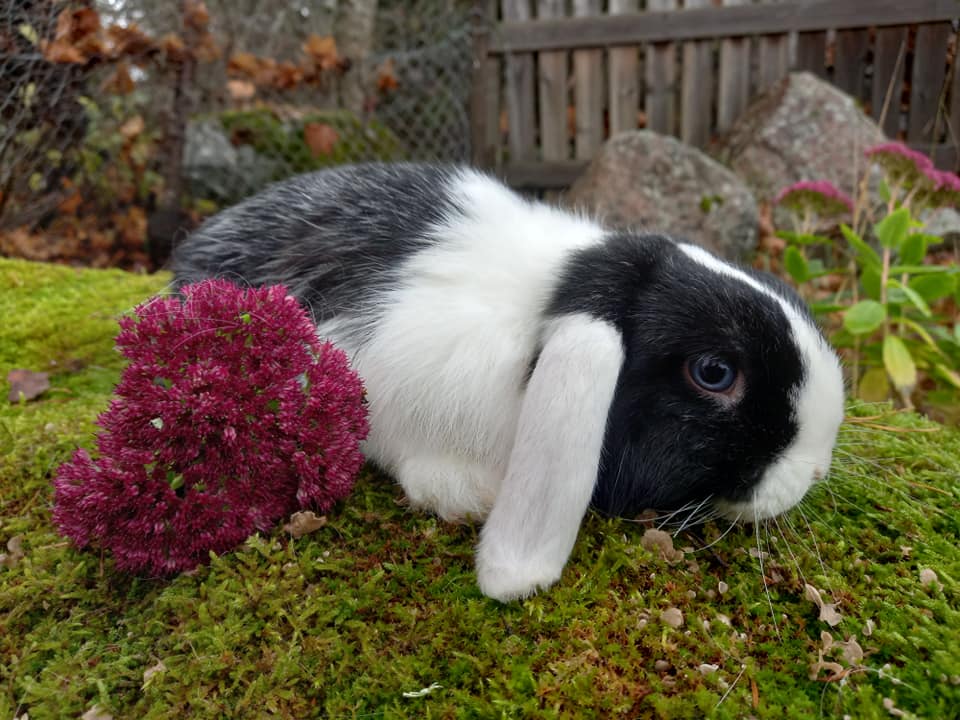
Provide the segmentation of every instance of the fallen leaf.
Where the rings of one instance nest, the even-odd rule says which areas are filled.
[[[135,88],[135,84],[130,73],[128,63],[119,61],[114,72],[111,76],[104,84],[104,89],[114,94],[121,95],[126,95],[132,92]]]
[[[682,611],[674,607],[672,607],[665,610],[661,613],[661,620],[666,624],[674,628],[678,628],[683,625],[684,621]]]
[[[231,98],[238,101],[243,101],[252,99],[256,94],[256,86],[251,82],[243,80],[228,80],[226,86]]]
[[[58,205],[58,210],[61,214],[74,215],[81,204],[82,200],[81,194],[78,191],[69,196]]]
[[[198,32],[203,32],[206,28],[210,19],[209,12],[205,4],[202,0],[187,0],[184,7],[184,21],[187,26]]]
[[[389,58],[378,68],[377,81],[377,87],[380,92],[390,92],[396,90],[399,86],[395,71],[395,64],[393,58]]]
[[[7,553],[0,553],[0,566],[11,568],[18,564],[25,554],[22,548],[22,536],[17,535],[10,538],[7,543]]]
[[[122,124],[119,130],[120,134],[128,141],[133,140],[143,132],[145,128],[145,122],[142,116],[138,114],[132,117]]]
[[[322,70],[327,70],[336,68],[340,63],[337,49],[336,42],[333,36],[318,36],[312,33],[302,45],[303,52],[312,59],[315,65]]]
[[[50,388],[49,374],[45,372],[35,372],[23,369],[14,369],[9,371],[7,379],[11,386],[8,397],[10,403],[17,403],[23,400],[28,401],[34,399]]]
[[[290,522],[284,525],[283,529],[295,538],[299,538],[304,535],[323,527],[327,524],[327,520],[325,516],[317,517],[313,511],[302,511],[294,513],[290,516]]]
[[[705,663],[698,666],[698,670],[701,674],[705,676],[711,674],[715,672],[719,669],[719,665]]]
[[[845,673],[845,668],[839,663],[831,661],[825,661],[823,652],[821,649],[818,653],[818,660],[810,665],[809,679],[813,681],[832,682],[840,678]],[[821,679],[820,674],[824,670],[830,671],[831,675]]]
[[[684,558],[684,551],[674,548],[672,536],[667,532],[653,528],[648,528],[641,539],[641,546],[645,549],[652,551],[657,550],[659,553],[667,562],[672,563],[678,562]]]
[[[304,127],[304,139],[314,157],[318,157],[330,155],[339,139],[339,135],[333,127],[327,124],[321,123],[307,123]]]
[[[862,648],[856,640],[855,636],[844,642],[837,643],[838,647],[842,647],[842,654],[845,661],[851,665],[859,665],[862,661],[864,657],[864,652]]]
[[[80,720],[113,720],[113,716],[101,709],[98,705],[94,705],[84,713],[81,716]]]
[[[143,674],[143,687],[145,690],[153,676],[167,670],[167,668],[161,659],[157,664],[146,669]]]
[[[820,620],[826,622],[832,627],[836,626],[842,619],[842,617],[836,608],[836,604],[824,602],[819,591],[813,586],[809,584],[805,584],[804,591],[804,597],[818,606],[820,611],[819,616]]]
[[[940,585],[937,573],[933,570],[929,568],[925,568],[920,571],[920,582],[923,587],[936,587]]]
[[[155,50],[155,46],[151,38],[142,31],[134,22],[125,26],[111,25],[107,30],[107,36],[111,44],[110,53],[113,58],[141,56]]]

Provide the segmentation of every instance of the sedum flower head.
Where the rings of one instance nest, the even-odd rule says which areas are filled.
[[[823,217],[829,217],[853,212],[853,201],[829,181],[799,181],[782,190],[775,199],[775,203],[780,205],[799,214],[811,212]]]
[[[95,545],[112,551],[119,569],[163,575],[193,568],[214,553],[224,552],[303,505],[325,510],[350,492],[363,461],[359,446],[368,429],[362,385],[343,352],[319,340],[306,312],[283,287],[241,288],[223,280],[209,280],[183,288],[182,297],[156,298],[138,307],[134,316],[122,318],[116,344],[128,361],[109,407],[98,419],[97,458],[80,448],[59,470],[54,482],[54,522],[79,546]]]

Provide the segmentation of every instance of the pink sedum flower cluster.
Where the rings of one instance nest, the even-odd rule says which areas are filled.
[[[799,181],[782,190],[775,199],[775,204],[781,205],[796,212],[812,211],[822,216],[833,216],[853,212],[853,201],[829,181]]]
[[[936,169],[929,158],[899,142],[887,142],[868,148],[865,152],[866,156],[879,165],[885,172],[892,183],[912,190],[917,204],[928,207],[948,207],[960,205],[960,177],[953,173]]]
[[[53,518],[60,531],[81,547],[91,545],[112,551],[119,569],[163,575],[191,569],[207,560],[210,552],[226,552],[258,530],[266,530],[298,507],[309,506],[324,511],[350,492],[363,462],[359,445],[369,431],[362,384],[342,351],[319,340],[307,314],[282,286],[246,290],[222,280],[210,280],[182,288],[183,297],[157,298],[138,307],[135,316],[123,318],[116,345],[128,361],[110,407],[98,418],[97,458],[80,448],[56,475]]]

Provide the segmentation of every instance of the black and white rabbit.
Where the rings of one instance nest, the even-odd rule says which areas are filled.
[[[527,596],[559,579],[589,505],[607,514],[630,516],[648,508],[671,509],[707,499],[725,517],[755,521],[787,511],[827,472],[844,406],[840,364],[797,295],[774,278],[725,263],[700,248],[654,234],[614,232],[585,217],[524,199],[484,173],[452,166],[371,164],[340,168],[291,178],[213,217],[177,247],[172,264],[178,286],[209,277],[223,277],[255,285],[283,283],[312,311],[320,335],[343,347],[366,384],[372,430],[364,448],[368,458],[400,480],[411,504],[450,519],[485,519],[476,559],[481,591],[500,601]]]

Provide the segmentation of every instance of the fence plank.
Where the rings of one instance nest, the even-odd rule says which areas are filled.
[[[676,107],[675,94],[676,72],[676,46],[672,43],[655,43],[646,48],[646,93],[644,106],[648,129],[665,134],[674,134],[676,126]],[[648,0],[647,5],[648,11],[647,15],[654,11],[667,11],[676,9],[678,0]]]
[[[497,141],[496,128],[499,124],[500,104],[499,100],[500,92],[500,61],[487,55],[487,49],[490,39],[490,27],[493,20],[488,14],[489,5],[483,0],[474,0],[471,24],[472,47],[470,85],[470,160],[478,167],[494,167],[496,160]],[[489,126],[492,122],[494,129]]]
[[[834,84],[856,99],[864,99],[864,81],[865,63],[868,46],[868,34],[866,30],[838,30],[836,37],[834,64]]]
[[[603,50],[578,50],[573,53],[575,110],[575,158],[590,158],[603,142],[604,131],[603,118]],[[601,0],[573,0],[574,13],[578,16],[593,16],[601,13]]]
[[[956,52],[954,57],[952,71],[951,102],[949,120],[951,124],[947,137],[947,141],[954,146],[954,162],[951,168],[956,172],[960,172],[960,52]],[[954,42],[960,43],[960,32]],[[951,167],[945,164],[944,167]]]
[[[681,138],[684,142],[700,147],[706,146],[710,139],[711,119],[713,92],[712,42],[708,40],[684,42],[681,95]],[[685,8],[695,8],[709,5],[710,0],[685,0]]]
[[[516,159],[532,157],[535,153],[534,97],[534,55],[530,52],[507,53],[505,60],[506,99],[508,120],[508,143],[511,159]],[[505,21],[529,21],[531,16],[529,0],[501,0],[501,11]]]
[[[908,33],[908,27],[878,29],[876,37],[873,68],[871,110],[873,118],[879,122],[882,118],[882,128],[887,137],[896,138],[900,130],[901,104]],[[884,116],[885,105],[887,108]]]
[[[741,37],[721,41],[720,49],[720,59],[718,85],[717,118],[717,129],[720,133],[728,130],[739,117],[749,102],[751,69],[750,64],[750,39]],[[742,5],[749,0],[724,0],[724,6]]]
[[[540,141],[543,160],[564,160],[570,155],[570,145],[567,129],[568,87],[568,54],[564,51],[547,51],[539,53],[538,66]],[[564,0],[538,0],[538,18],[560,17],[564,15]]]
[[[639,51],[637,47],[619,47],[609,50],[609,119],[611,135],[636,128],[639,103]],[[638,7],[638,0],[610,0],[609,13],[613,15],[636,12]]]
[[[826,66],[826,32],[822,31],[798,32],[796,68],[811,72],[821,78],[825,79],[827,75]]]
[[[960,16],[957,0],[864,0],[808,0],[781,4],[754,4],[732,7],[705,7],[687,10],[682,13],[653,11],[657,4],[648,0],[648,12],[629,15],[586,17],[547,21],[502,23],[491,43],[491,52],[495,53],[550,49],[600,48],[651,42],[675,42],[697,39],[855,28],[895,26],[950,21]]]
[[[767,34],[760,38],[758,51],[759,63],[758,92],[764,91],[789,73],[789,37],[787,33]],[[777,4],[783,0],[764,0],[769,4]]]
[[[953,30],[948,23],[921,25],[917,30],[916,43],[914,54],[907,131],[907,137],[910,142],[937,142],[936,133],[940,113],[940,98],[945,78],[945,60],[947,45]]]

